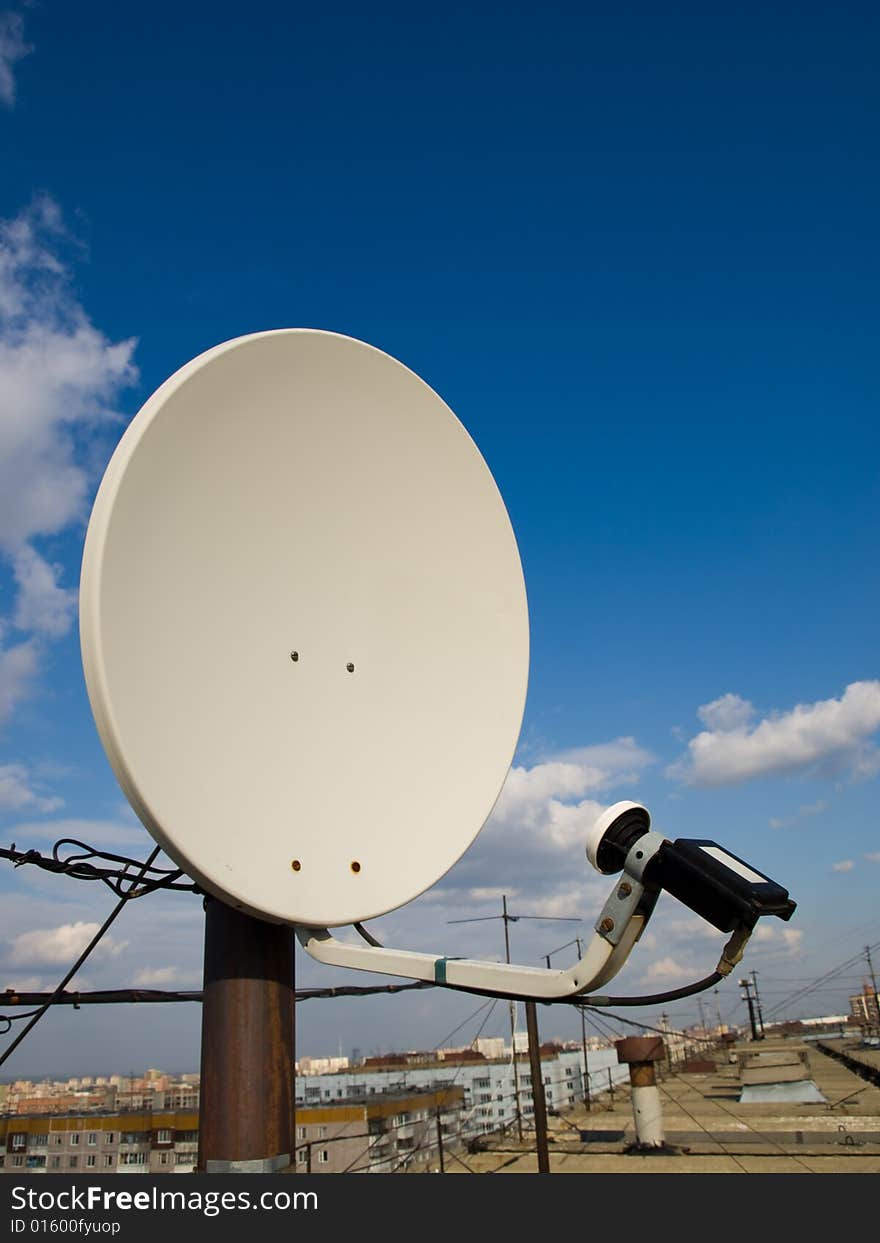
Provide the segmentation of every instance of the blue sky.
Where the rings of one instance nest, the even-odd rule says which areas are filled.
[[[402,360],[441,394],[474,437],[503,492],[519,543],[529,598],[532,649],[529,694],[515,771],[492,819],[463,860],[428,895],[377,922],[382,937],[408,947],[496,958],[503,948],[500,923],[447,926],[447,920],[498,913],[503,892],[521,912],[595,919],[608,887],[583,862],[583,838],[598,809],[623,797],[643,800],[668,836],[712,836],[788,886],[800,906],[790,924],[765,920],[742,965],[758,972],[766,1009],[879,938],[877,531],[877,10],[867,5],[744,8],[707,16],[700,6],[580,5],[322,6],[156,2],[141,12],[99,1],[10,4],[0,21],[0,840],[41,848],[69,835],[145,857],[152,842],[127,809],[95,734],[81,673],[75,604],[85,523],[103,469],[124,427],[150,393],[185,361],[222,340],[267,328],[307,325],[357,336]],[[194,1006],[49,1014],[3,1069],[15,1074],[198,1065],[198,1016]],[[1,872],[0,987],[52,987],[112,900],[105,890],[7,865]],[[81,977],[83,986],[199,985],[202,917],[198,901],[174,894],[133,904]],[[422,994],[300,1007],[300,1052],[433,1046],[474,1008],[468,998]],[[719,939],[668,897],[620,980],[621,992],[680,986],[714,967]],[[578,932],[576,925],[529,922],[511,928],[514,956],[531,964]],[[791,1013],[840,1011],[865,974],[854,966]],[[706,1004],[741,1022],[745,1012],[732,981]],[[332,984],[350,977],[298,960],[301,985]],[[574,1016],[542,1011],[547,1035],[577,1035]],[[668,1009],[681,1024],[698,1017],[694,999]],[[506,1030],[501,1006],[489,1025]]]

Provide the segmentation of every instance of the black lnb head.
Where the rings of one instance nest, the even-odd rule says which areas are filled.
[[[650,831],[650,815],[643,806],[629,802],[621,802],[610,807],[599,817],[587,838],[587,856],[600,873],[611,874],[630,866],[638,869],[638,878],[647,886],[665,890],[721,931],[728,932],[743,926],[751,929],[761,916],[774,915],[787,921],[797,907],[786,889],[713,841],[701,839],[654,840],[654,847],[648,862],[639,866],[634,860],[641,854],[632,847]]]

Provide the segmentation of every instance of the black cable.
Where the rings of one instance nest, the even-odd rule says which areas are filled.
[[[765,1016],[768,1020],[772,1016],[780,1013],[790,1005],[803,999],[812,992],[817,990],[829,980],[851,968],[857,962],[864,958],[864,949],[860,952],[815,979],[812,984],[794,992],[786,998],[769,1007]],[[880,941],[868,947],[870,949],[880,948]]]
[[[142,894],[145,890],[136,890],[140,879],[139,875],[132,879],[128,889],[122,895],[119,901],[98,931],[61,981],[50,998],[40,1008],[0,1056],[0,1066],[2,1066],[50,1007],[105,934],[123,908],[129,900]],[[147,872],[160,851],[158,844],[141,867],[141,873]]]
[[[360,922],[355,922],[353,926],[360,936],[369,944],[374,947],[383,948],[382,943],[375,938]]]
[[[577,1007],[602,1008],[613,1005],[636,1006],[661,1004],[683,998],[705,990],[726,977],[717,971],[697,982],[679,989],[657,994],[630,997],[588,996],[564,999]]]
[[[696,1044],[718,1045],[718,1039],[711,1037],[697,1037],[688,1032],[672,1028],[663,1029],[619,1015],[603,1015],[603,1017],[610,1017],[621,1023],[664,1036],[675,1035]]]
[[[130,882],[132,871],[143,867],[139,860],[95,849],[77,839],[67,838],[54,842],[51,856],[47,856],[34,849],[23,851],[17,850],[14,842],[10,848],[0,848],[0,857],[10,860],[16,868],[26,864],[32,864],[52,873],[68,875],[81,880],[97,880],[107,885],[117,896],[121,896],[126,882]],[[141,873],[141,883],[143,891],[163,888],[201,893],[201,889],[192,882],[183,880],[184,872],[175,868],[161,868],[149,866]],[[61,849],[67,845],[78,847],[84,852],[61,858]],[[90,862],[93,858],[122,866],[103,869]]]
[[[295,1001],[300,1001],[351,996],[364,996],[385,993],[394,993],[439,987],[430,981],[414,981],[405,984],[378,986],[353,986],[349,985],[332,987],[298,990],[295,994]]]

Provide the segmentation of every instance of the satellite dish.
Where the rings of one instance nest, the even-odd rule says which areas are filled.
[[[509,517],[488,467],[464,427],[436,393],[406,366],[363,342],[328,332],[292,328],[243,336],[201,354],[166,381],[134,417],[107,467],[89,522],[82,566],[80,620],[85,681],[100,737],[115,775],[139,818],[168,854],[208,892],[264,920],[315,926],[349,925],[402,906],[439,880],[467,849],[488,817],[508,772],[521,727],[528,677],[528,615],[522,569]]]

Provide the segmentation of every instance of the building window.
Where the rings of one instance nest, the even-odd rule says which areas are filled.
[[[318,1138],[326,1138],[327,1134],[327,1125],[322,1125],[318,1127]]]
[[[60,1156],[53,1155],[49,1157],[48,1165],[50,1169],[59,1169],[61,1160]]]
[[[20,1167],[24,1165],[24,1155],[13,1155],[11,1159],[11,1163],[13,1167]]]
[[[27,1144],[27,1133],[13,1133],[12,1138],[12,1150],[14,1151],[26,1148]]]
[[[104,1161],[105,1167],[112,1167],[113,1163],[113,1154],[105,1154]]]
[[[93,1154],[88,1154],[86,1158],[86,1166],[91,1168],[96,1166],[96,1156]]]
[[[59,1133],[54,1136],[54,1141],[55,1146],[62,1146],[64,1141],[64,1135],[61,1133]]]
[[[31,1146],[46,1146],[48,1143],[48,1134],[46,1133],[32,1135],[30,1139]]]
[[[71,1146],[75,1146],[79,1145],[81,1137],[80,1133],[72,1132],[69,1137]]]
[[[87,1134],[87,1146],[95,1146],[97,1143],[97,1133],[92,1132]]]
[[[172,1130],[163,1128],[158,1130],[156,1134],[156,1143],[172,1143]]]
[[[128,1152],[120,1154],[119,1161],[120,1165],[142,1165],[146,1164],[146,1153],[142,1152]]]
[[[112,1132],[106,1132],[104,1136],[104,1142],[108,1144],[113,1144],[116,1138],[115,1133],[111,1131]]]
[[[298,1126],[297,1129],[297,1138],[302,1140],[306,1138],[307,1130],[306,1126]]]
[[[71,1169],[77,1168],[78,1164],[78,1157],[74,1155],[74,1156],[69,1157],[68,1163],[68,1167]]]
[[[318,1164],[325,1164],[329,1162],[329,1149],[320,1149],[318,1152]]]
[[[159,1164],[164,1166],[168,1164],[168,1152],[162,1152],[159,1156]]]
[[[305,1164],[307,1160],[307,1148],[302,1148],[297,1151],[297,1164]]]

